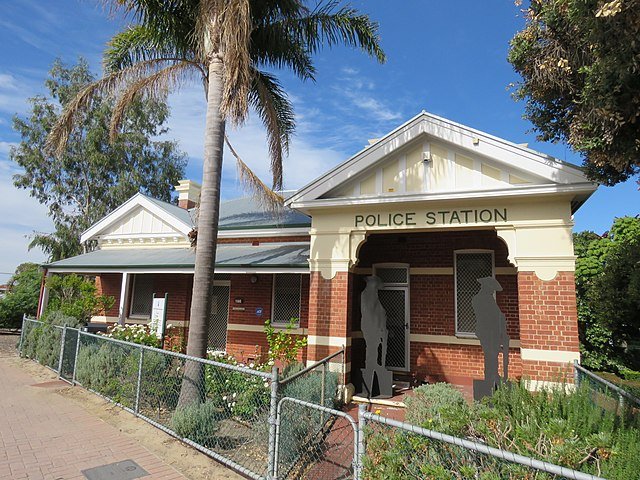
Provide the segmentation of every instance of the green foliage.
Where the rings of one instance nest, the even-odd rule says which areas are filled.
[[[43,315],[40,320],[48,324],[62,326],[67,326],[73,328],[78,328],[84,325],[84,321],[79,321],[77,318],[67,315],[63,312],[58,310],[52,310],[48,309]]]
[[[583,363],[591,369],[616,371],[624,367],[640,370],[640,359],[637,354],[640,331],[640,219],[632,217],[622,217],[615,219],[609,233],[601,237],[591,232],[582,232],[574,236],[575,251],[578,258],[576,264],[576,286],[578,301],[578,313]]]
[[[217,418],[218,414],[218,408],[214,403],[207,401],[207,402],[189,405],[177,408],[172,417],[172,423],[173,429],[180,437],[189,439],[205,447],[210,447],[214,445],[219,425]]]
[[[313,403],[322,405],[321,397],[322,383],[322,373],[321,369],[315,369],[286,384],[280,389],[280,397],[289,397]],[[325,395],[324,406],[332,408],[336,407],[338,382],[338,375],[334,372],[326,371],[325,378]],[[281,377],[285,379],[304,369],[305,365],[301,363],[291,365],[284,369]]]
[[[161,340],[153,331],[152,333],[147,325],[137,324],[130,324],[125,326],[119,325],[113,325],[105,336],[116,339],[149,346],[159,349]]]
[[[132,352],[130,348],[110,342],[104,341],[81,345],[77,358],[76,377],[79,383],[86,388],[94,390],[130,408],[134,405],[139,363],[139,352]]]
[[[515,94],[516,99],[526,99],[526,117],[532,122],[542,141],[565,141],[575,150],[583,154],[587,173],[592,179],[612,185],[640,173],[640,131],[637,126],[640,100],[640,44],[637,40],[640,27],[640,0],[616,0],[604,2],[597,0],[536,0],[529,3],[526,27],[512,38],[508,59],[522,79]]]
[[[23,263],[17,267],[14,274],[8,283],[9,289],[5,297],[0,298],[0,327],[17,328],[21,325],[23,314],[32,317],[36,315],[37,308],[42,277],[42,273],[38,265],[31,263]]]
[[[266,320],[264,330],[269,348],[268,355],[269,361],[277,362],[282,362],[285,367],[297,361],[298,355],[301,349],[307,345],[307,338],[297,335],[291,334],[292,330],[298,328],[298,319],[292,318],[286,326],[284,330],[279,329],[277,330],[273,327],[270,320]]]
[[[254,420],[264,414],[270,399],[270,383],[261,377],[210,365],[205,365],[205,394],[208,401],[217,406],[221,417],[228,417],[232,416],[246,420]],[[266,371],[270,369],[270,365],[253,364],[245,365],[237,361],[233,356],[220,352],[214,352],[209,355],[210,360],[230,365],[243,366],[257,370]]]
[[[61,341],[61,330],[48,323],[42,324],[34,322],[27,322],[24,334],[21,355],[37,360],[41,364],[57,369],[60,351]]]
[[[461,400],[459,392],[453,386],[440,384],[420,387],[407,403],[407,417],[412,423],[428,428],[481,442],[488,445],[589,473],[594,473],[612,480],[636,478],[628,473],[637,472],[640,467],[640,420],[634,417],[617,416],[615,411],[608,411],[600,406],[593,392],[586,387],[571,392],[563,388],[535,393],[530,392],[522,385],[505,385],[483,403],[469,404]],[[544,474],[534,475],[534,471],[436,441],[395,430],[377,429],[368,431],[367,454],[364,479],[400,479],[421,478],[446,479],[471,478],[491,479],[550,478]]]
[[[40,247],[53,261],[82,253],[84,248],[80,243],[80,233],[139,191],[169,202],[173,187],[184,175],[185,155],[179,151],[175,142],[157,140],[157,136],[168,132],[164,126],[169,114],[168,106],[159,100],[136,99],[127,111],[122,135],[113,142],[109,142],[109,124],[114,103],[106,94],[95,97],[91,107],[78,121],[61,158],[51,155],[45,147],[47,136],[60,115],[60,106],[66,107],[80,90],[95,79],[84,60],[80,59],[76,65],[68,67],[56,59],[45,83],[49,95],[30,98],[31,110],[27,118],[14,117],[13,128],[21,137],[20,145],[11,149],[10,156],[24,172],[14,176],[15,186],[26,190],[49,210],[55,229],[51,234],[35,233],[29,248]]]
[[[101,295],[97,295],[97,289],[94,282],[75,274],[69,275],[53,275],[47,279],[46,284],[49,289],[49,302],[47,307],[47,311],[58,311],[67,316],[76,318],[80,324],[84,324],[90,320],[92,316],[109,309],[114,304],[114,298],[109,296]]]

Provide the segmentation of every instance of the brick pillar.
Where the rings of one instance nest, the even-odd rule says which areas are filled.
[[[572,363],[574,359],[579,359],[579,343],[574,272],[559,272],[552,280],[546,281],[539,279],[535,272],[524,271],[518,273],[518,286],[520,333],[523,378],[531,381],[530,389],[538,389],[546,382],[563,382],[573,383]]]
[[[311,271],[310,276],[307,363],[315,362],[339,350],[343,344],[345,348],[344,369],[346,383],[350,376],[351,348],[351,302],[352,274],[345,272],[337,272],[333,278],[325,279],[319,271]],[[333,362],[332,370],[341,370],[340,360],[338,356],[338,362]]]

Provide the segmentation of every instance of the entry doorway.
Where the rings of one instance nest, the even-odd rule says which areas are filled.
[[[382,280],[382,285],[378,294],[381,303],[386,312],[388,336],[387,344],[386,367],[391,370],[400,371],[409,371],[410,362],[409,358],[410,324],[410,300],[409,296],[410,288],[410,273],[408,264],[390,263],[379,263],[373,265],[373,274]]]
[[[230,281],[226,280],[214,280],[213,294],[209,322],[208,340],[207,345],[208,350],[222,351],[226,351],[227,328],[228,324],[230,292]]]

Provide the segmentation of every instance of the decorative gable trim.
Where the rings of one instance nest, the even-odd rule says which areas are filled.
[[[301,189],[286,201],[286,204],[296,208],[315,203],[324,195],[369,170],[377,163],[383,159],[390,156],[406,145],[419,137],[424,135],[447,142],[476,155],[489,158],[497,163],[502,163],[540,178],[548,180],[548,185],[590,185],[592,191],[596,187],[587,180],[581,169],[552,157],[474,129],[428,113],[423,111],[419,114],[374,143],[359,152],[348,160]],[[518,186],[513,190],[521,190]]]
[[[94,239],[107,229],[136,209],[140,207],[148,211],[179,232],[186,236],[192,230],[193,226],[186,223],[145,196],[145,195],[138,193],[124,203],[84,232],[81,236],[81,243]]]

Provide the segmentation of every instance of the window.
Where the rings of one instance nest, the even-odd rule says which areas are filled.
[[[476,320],[472,304],[473,297],[477,294],[480,289],[480,284],[476,281],[480,278],[494,276],[494,268],[493,252],[455,252],[455,283],[456,305],[456,335],[467,336],[475,336]]]
[[[153,276],[151,275],[135,274],[133,281],[133,286],[131,298],[130,313],[130,317],[146,318],[150,318],[152,309],[153,297]]]
[[[300,312],[301,284],[301,274],[274,274],[273,283],[272,312],[272,324],[288,324],[293,317],[299,324]]]

